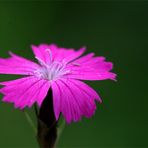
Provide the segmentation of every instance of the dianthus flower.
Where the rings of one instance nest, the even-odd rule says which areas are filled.
[[[115,80],[116,74],[110,72],[114,65],[110,62],[106,62],[104,57],[95,57],[93,52],[82,56],[86,48],[82,48],[78,50],[62,48],[57,46],[53,44],[49,45],[45,44],[40,44],[42,45],[36,46],[32,45],[32,49],[36,59],[37,59],[38,63],[36,63],[30,60],[26,59],[11,52],[9,52],[10,56],[9,58],[0,58],[0,74],[11,74],[22,75],[25,77],[10,81],[2,82],[0,84],[4,86],[0,91],[4,96],[2,100],[9,103],[14,103],[15,108],[23,109],[26,107],[31,107],[35,102],[40,107],[50,88],[52,90],[53,100],[54,113],[57,121],[61,112],[68,124],[72,121],[79,121],[83,115],[84,116],[89,118],[95,113],[96,107],[95,100],[101,103],[101,99],[95,90],[80,80],[103,80],[108,79]]]

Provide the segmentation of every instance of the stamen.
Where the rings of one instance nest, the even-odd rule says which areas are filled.
[[[52,62],[52,53],[50,49],[46,49],[46,50],[49,54],[50,58],[50,62]]]
[[[35,75],[36,75],[41,78],[46,79],[50,81],[55,80],[66,74],[70,73],[70,71],[66,69],[65,69],[67,64],[65,63],[67,62],[61,61],[54,61],[50,63],[46,63],[41,59],[37,57],[36,58],[39,62],[41,65],[41,66],[38,70],[34,71]],[[51,58],[52,60],[52,57]]]
[[[49,67],[43,60],[35,56],[35,57],[42,66]]]

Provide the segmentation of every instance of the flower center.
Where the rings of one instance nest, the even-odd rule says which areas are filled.
[[[34,72],[36,76],[42,78],[42,79],[46,79],[51,81],[52,80],[56,80],[69,73],[71,72],[68,70],[66,70],[66,64],[63,60],[62,62],[56,61],[52,61],[52,54],[50,50],[50,49],[45,50],[48,51],[50,56],[50,61],[49,63],[45,63],[44,61],[37,57],[36,58],[39,62],[41,66],[40,68],[35,71]]]

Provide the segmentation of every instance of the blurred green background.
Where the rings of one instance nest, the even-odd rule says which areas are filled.
[[[107,81],[89,82],[89,84],[99,92],[103,100],[103,104],[97,104],[97,110],[95,115],[90,119],[84,119],[80,122],[67,125],[63,133],[59,143],[59,147],[71,148],[74,147],[101,147],[148,147],[148,94],[147,96],[148,65],[148,2],[122,2],[113,1],[97,2],[72,1],[74,2],[62,1],[51,2],[45,1],[25,1],[21,2],[13,1],[0,1],[0,57],[8,57],[7,51],[12,51],[22,56],[29,58],[33,58],[33,55],[30,49],[30,44],[51,43],[55,43],[60,46],[78,48],[85,45],[88,49],[87,52],[94,52],[98,55],[104,56],[114,63],[114,70],[118,75],[118,82]],[[23,112],[14,109],[12,105],[0,102],[0,147],[38,147],[35,138],[35,136],[30,126],[27,122]],[[16,78],[16,76],[0,75],[0,81],[2,81]],[[28,111],[34,116],[33,115],[33,110]]]

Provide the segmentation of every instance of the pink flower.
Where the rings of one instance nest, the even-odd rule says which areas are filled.
[[[99,96],[96,91],[86,84],[79,80],[103,80],[108,79],[115,80],[116,74],[109,71],[113,69],[113,64],[110,62],[106,62],[104,57],[94,57],[94,53],[92,53],[82,56],[86,48],[82,48],[76,51],[73,49],[60,48],[53,44],[49,45],[45,44],[42,44],[38,46],[32,46],[33,53],[38,62],[38,64],[32,61],[19,56],[12,53],[9,53],[11,57],[5,59],[0,57],[0,74],[14,74],[25,75],[25,77],[18,79],[10,81],[2,82],[0,84],[4,86],[0,91],[4,95],[3,100],[5,102],[14,103],[16,109],[17,108],[24,109],[26,106],[30,107],[36,102],[40,107],[49,89],[52,88],[53,98],[53,103],[55,116],[57,121],[61,112],[69,124],[72,121],[76,121],[80,120],[82,116],[91,117],[94,113],[96,108],[95,101],[96,100],[101,103],[102,102]]]

